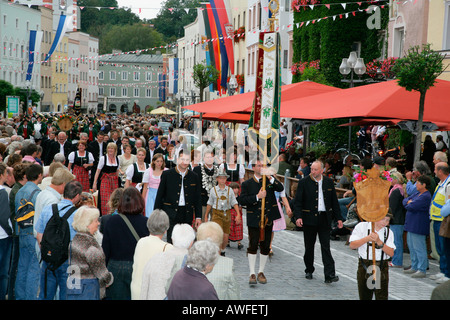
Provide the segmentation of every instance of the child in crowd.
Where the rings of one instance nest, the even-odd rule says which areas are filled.
[[[241,242],[243,238],[243,224],[241,220],[241,219],[236,220],[238,216],[241,217],[240,213],[242,212],[242,209],[240,205],[239,205],[239,209],[238,213],[234,208],[231,208],[231,216],[230,233],[228,239],[230,241],[236,242],[237,240],[237,247],[240,251],[243,247],[242,243]],[[237,202],[239,203],[239,197],[240,187],[239,183],[235,182],[230,182],[229,186],[233,191],[235,195]],[[229,247],[229,243],[228,241],[228,245]]]
[[[221,250],[221,254],[225,257],[225,248],[228,242],[228,237],[230,233],[231,215],[231,207],[237,212],[236,219],[236,223],[241,223],[241,216],[238,203],[236,199],[235,194],[231,188],[225,184],[228,177],[227,173],[223,170],[219,170],[217,177],[218,184],[210,190],[205,215],[205,220],[207,220],[210,212],[212,212],[211,217],[211,221],[218,223],[222,227],[224,234]]]

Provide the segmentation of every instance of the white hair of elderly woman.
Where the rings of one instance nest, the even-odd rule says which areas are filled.
[[[88,226],[95,220],[99,218],[100,214],[99,210],[97,208],[88,206],[81,206],[75,213],[72,225],[75,231],[80,232],[88,233],[89,231]]]
[[[188,253],[186,263],[187,266],[198,271],[207,273],[213,270],[211,269],[216,263],[219,257],[219,247],[215,243],[210,240],[202,240],[200,241],[196,241],[189,250]]]
[[[186,249],[189,249],[193,242],[194,242],[196,235],[194,229],[188,224],[176,224],[173,229],[172,234],[172,243],[174,247]]]
[[[147,227],[151,235],[162,235],[168,230],[170,225],[169,222],[169,218],[166,212],[160,209],[155,209],[151,214],[147,221]]]

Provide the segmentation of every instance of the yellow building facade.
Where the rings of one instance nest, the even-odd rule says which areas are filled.
[[[427,42],[431,44],[432,49],[441,53],[446,56],[444,63],[447,68],[439,77],[441,79],[450,81],[450,0],[441,1],[443,0],[431,0],[429,3],[429,14],[427,36]]]
[[[65,35],[56,49],[51,58],[52,62],[51,63],[53,69],[52,72],[52,105],[50,109],[51,112],[64,112],[67,107],[68,103],[68,49],[69,37]]]

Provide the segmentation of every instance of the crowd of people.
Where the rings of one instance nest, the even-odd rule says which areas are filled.
[[[51,299],[85,300],[240,299],[240,290],[234,274],[234,260],[226,256],[227,248],[236,244],[238,250],[243,250],[243,215],[245,211],[249,238],[247,252],[250,285],[265,284],[268,280],[264,272],[267,260],[273,255],[272,241],[276,232],[291,227],[304,233],[305,255],[305,279],[312,280],[314,272],[314,248],[317,236],[321,245],[325,284],[339,281],[330,248],[330,240],[351,233],[349,246],[364,255],[366,243],[377,242],[377,259],[386,260],[379,266],[399,267],[416,279],[425,276],[430,257],[440,260],[440,273],[432,276],[440,284],[450,279],[450,236],[439,232],[450,206],[447,188],[449,172],[446,152],[435,151],[432,170],[426,161],[415,162],[413,170],[407,170],[393,158],[369,157],[358,163],[345,163],[334,154],[301,154],[302,133],[298,129],[291,142],[287,143],[287,131],[281,135],[282,151],[268,168],[261,157],[249,155],[248,144],[229,143],[225,133],[229,128],[220,124],[218,133],[223,142],[205,139],[200,146],[191,147],[187,134],[193,129],[192,119],[158,119],[148,116],[104,115],[82,116],[73,121],[70,130],[63,130],[58,126],[62,115],[53,116],[33,114],[28,117],[0,119],[0,198],[10,205],[0,208],[0,299],[20,300]],[[367,168],[374,166],[387,171],[392,182],[389,219],[378,222],[376,230],[368,230],[363,221],[348,227],[353,218],[358,221],[356,191],[351,188],[355,166]],[[68,248],[58,264],[49,261],[50,231],[54,222],[67,223]],[[289,194],[277,175],[299,179],[295,195]],[[407,232],[407,245],[411,258],[411,266],[403,265],[403,232]],[[26,203],[34,208],[34,215],[25,219],[22,215]],[[158,127],[158,120],[172,123],[166,133]],[[375,298],[387,299],[387,282]],[[361,299],[373,297],[358,286]],[[338,188],[349,190],[338,200]],[[427,237],[431,240],[431,257],[427,251]],[[358,282],[365,277],[358,268]],[[246,178],[246,169],[251,169],[252,177]],[[361,265],[372,258],[366,254]],[[387,236],[383,234],[387,228],[391,231]],[[212,129],[206,125],[200,130]],[[186,131],[176,131],[178,126]]]

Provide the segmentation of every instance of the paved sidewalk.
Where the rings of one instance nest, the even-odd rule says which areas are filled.
[[[315,267],[314,278],[310,280],[305,279],[303,256],[304,252],[303,231],[283,231],[275,233],[272,247],[275,255],[267,263],[264,272],[268,281],[265,285],[258,284],[250,286],[248,283],[249,271],[246,253],[248,242],[247,228],[244,226],[244,238],[242,242],[244,246],[241,250],[237,250],[237,244],[232,242],[231,247],[227,248],[226,256],[234,259],[236,276],[240,285],[242,300],[359,300],[357,288],[356,274],[358,261],[357,251],[350,249],[344,240],[331,241],[331,248],[336,268],[336,272],[340,279],[337,283],[324,284],[323,265],[321,259],[320,244],[317,238],[315,254]],[[389,300],[429,300],[433,289],[438,285],[427,277],[422,279],[415,279],[408,275],[403,273],[402,269],[390,268]],[[430,260],[428,275],[437,273],[439,269],[438,262],[434,260]],[[409,254],[404,254],[404,265],[410,265]],[[258,271],[259,259],[256,261],[256,271]]]

